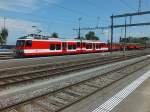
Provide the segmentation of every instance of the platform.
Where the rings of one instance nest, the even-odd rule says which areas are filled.
[[[122,80],[118,81],[117,83],[106,88],[96,93],[76,104],[60,112],[150,112],[150,66],[148,66],[136,72]],[[133,85],[129,88],[127,88],[131,85]]]
[[[141,86],[136,89],[136,90],[117,106],[111,111],[114,112],[150,112],[150,78],[149,78],[142,84],[141,85]]]
[[[118,92],[105,102],[92,111],[93,112],[150,112],[150,80],[150,71],[149,71],[145,73],[137,79],[120,91]]]

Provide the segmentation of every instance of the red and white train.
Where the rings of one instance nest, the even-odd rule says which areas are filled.
[[[108,43],[98,41],[82,40],[77,39],[71,40],[62,39],[56,38],[49,38],[45,36],[39,35],[31,34],[27,36],[26,36],[22,39],[18,39],[16,44],[15,55],[16,57],[20,57],[37,56],[43,56],[56,55],[73,54],[90,53],[105,52],[109,52],[110,45],[106,44]],[[113,44],[112,48],[114,48],[111,50],[119,50],[123,49],[123,46],[120,44]],[[126,48],[129,49],[138,49],[142,47],[143,46],[131,45],[127,45]]]

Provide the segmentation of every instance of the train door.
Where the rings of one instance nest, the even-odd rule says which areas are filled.
[[[94,42],[93,44],[93,50],[97,49],[96,48],[96,46]]]
[[[67,51],[67,44],[68,43],[64,42],[62,44],[62,51],[66,53]]]

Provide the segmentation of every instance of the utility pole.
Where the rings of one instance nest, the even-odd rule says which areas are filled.
[[[81,39],[81,22],[82,18],[80,18],[78,19],[79,23],[79,30],[78,35],[78,39]]]
[[[112,14],[111,19],[111,38],[110,49],[111,53],[113,49],[112,50],[113,44],[113,34],[114,26],[113,28],[114,24],[114,19],[113,21],[114,17]]]
[[[125,28],[124,41],[124,46],[123,51],[125,54],[126,48],[126,41],[127,37],[126,39],[127,35],[126,36],[127,32],[127,18],[125,16]]]
[[[4,17],[4,22],[3,20],[4,25],[3,26],[5,30],[6,27],[6,17]]]
[[[139,0],[138,7],[138,12],[141,12],[142,0]]]
[[[123,35],[123,29],[121,27],[121,31],[120,34],[121,32],[120,38],[120,42],[118,43],[121,43]]]
[[[122,32],[123,29],[121,27],[121,39],[123,36],[123,30]]]
[[[100,17],[98,15],[97,20],[97,24],[96,26],[98,29],[99,25]]]

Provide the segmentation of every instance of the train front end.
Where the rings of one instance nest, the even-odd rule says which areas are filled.
[[[17,40],[16,45],[14,52],[15,57],[23,57],[24,55],[25,41],[26,40]]]
[[[32,46],[32,40],[20,39],[18,41],[17,39],[16,46],[16,47],[14,51],[15,57],[19,57],[17,58],[22,57],[26,57],[27,55],[25,51],[26,49]]]

